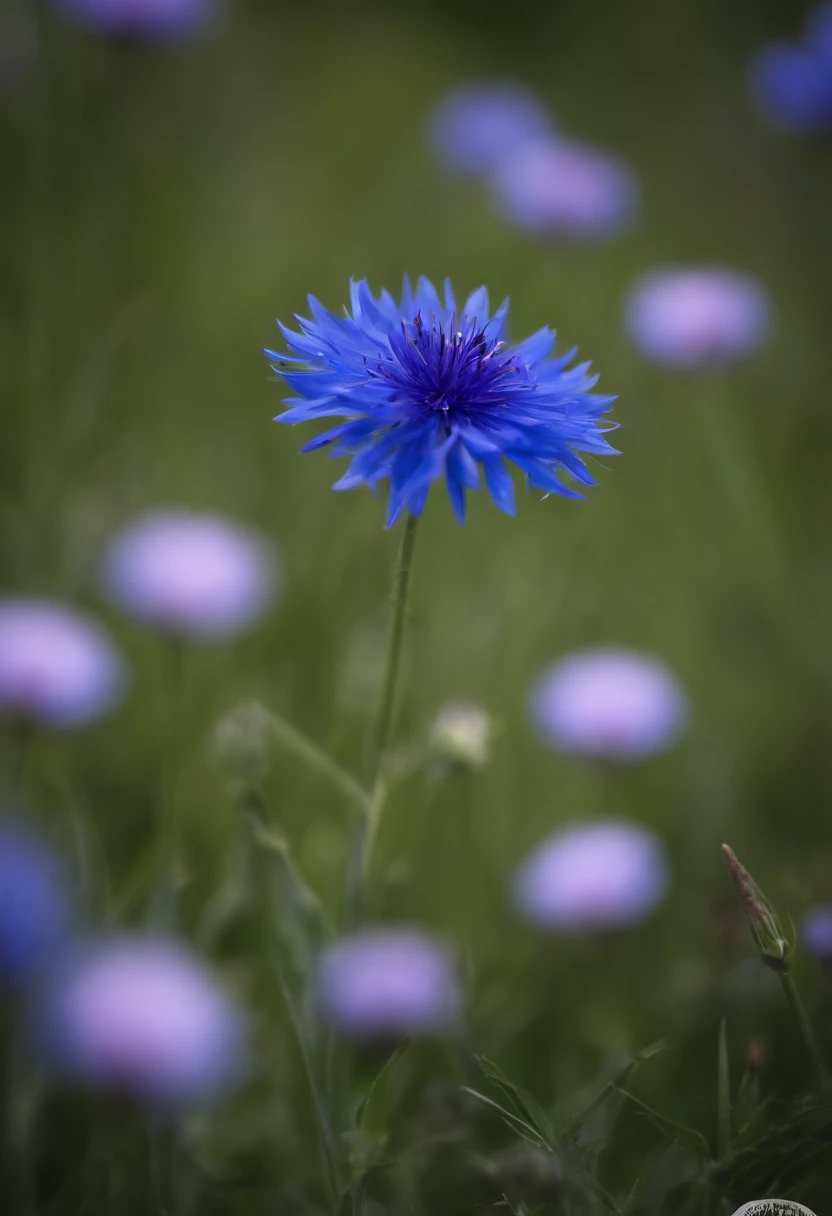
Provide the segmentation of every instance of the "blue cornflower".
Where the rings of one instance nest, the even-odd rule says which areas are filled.
[[[589,363],[568,367],[576,352],[549,360],[556,335],[546,326],[518,345],[506,343],[507,299],[492,317],[485,287],[473,292],[458,311],[450,282],[445,283],[444,304],[428,279],[420,278],[414,293],[407,277],[399,303],[385,289],[376,299],[365,280],[350,283],[351,311],[339,318],[309,296],[312,321],[298,316],[300,334],[278,323],[292,354],[265,351],[275,371],[299,394],[275,420],[291,424],[333,417],[348,419],[304,445],[303,452],[331,446],[330,456],[352,456],[350,466],[333,488],[343,490],[391,479],[387,524],[392,527],[403,509],[420,516],[432,482],[444,475],[455,516],[461,525],[465,521],[466,490],[479,488],[480,467],[493,502],[509,515],[515,512],[514,484],[503,459],[519,467],[532,487],[573,498],[584,497],[558,479],[563,471],[585,486],[595,484],[578,452],[608,454],[615,451],[602,435],[613,426],[601,421],[614,399],[589,393],[598,377],[588,375]]]
[[[832,2],[819,5],[809,13],[802,42],[795,44],[780,42],[766,47],[753,59],[750,73],[752,90],[761,108],[771,120],[801,134],[822,134],[832,132]]]
[[[58,861],[38,835],[9,815],[0,816],[0,989],[17,986],[50,961],[65,947],[71,932],[71,918],[65,882]]]

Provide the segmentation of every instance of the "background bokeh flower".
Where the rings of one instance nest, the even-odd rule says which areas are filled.
[[[453,959],[447,947],[418,930],[390,928],[367,930],[338,942],[326,951],[319,962],[316,981],[316,999],[321,1015],[347,1037],[369,1039],[384,1039],[436,1033],[450,1028],[461,1013],[461,993]]]
[[[549,135],[554,124],[544,104],[524,85],[512,80],[490,80],[459,85],[443,97],[431,115],[429,131],[430,143],[436,155],[451,168],[473,174],[490,170],[526,140]]]
[[[103,582],[108,593],[124,610],[152,626],[179,635],[205,639],[222,638],[244,629],[263,612],[277,587],[275,559],[262,540],[222,517],[178,512],[145,515],[118,534],[109,547],[103,569]]]
[[[646,273],[628,294],[625,307],[625,326],[631,340],[644,357],[659,364],[683,370],[726,364],[749,354],[765,340],[771,327],[771,306],[765,289],[753,278],[720,268],[665,268]]]
[[[663,750],[675,743],[686,723],[688,711],[686,695],[678,680],[661,662],[650,656],[616,648],[602,648],[574,653],[558,661],[542,675],[532,690],[529,704],[532,720],[541,738],[550,745],[567,752],[613,761],[638,761]]]
[[[201,1103],[232,1082],[239,1073],[243,1059],[243,1025],[239,1014],[203,964],[178,943],[161,939],[133,937],[92,944],[71,954],[41,995],[33,1013],[33,1035],[45,1059],[58,1072],[84,1086],[164,1107],[180,1107]]]
[[[185,38],[201,30],[213,16],[216,8],[214,0],[50,0],[54,7],[71,19],[80,23],[101,34],[112,37],[157,40],[176,40]]]
[[[127,669],[103,629],[89,618],[50,601],[21,598],[0,599],[0,713],[61,729],[83,725],[109,710],[124,692]]]
[[[639,192],[635,174],[620,158],[584,144],[553,139],[527,141],[500,162],[493,176],[493,186],[499,206],[508,220],[536,234],[567,239],[593,239],[612,235],[632,222],[637,212]]]
[[[774,123],[801,134],[820,134],[832,132],[832,4],[822,3],[811,10],[807,19],[803,39],[798,43],[779,42],[765,47],[752,58],[750,74],[752,92],[762,112]]]
[[[71,940],[73,916],[63,868],[56,855],[43,839],[22,821],[7,814],[0,815],[0,988],[13,987],[30,979],[55,959]]]
[[[800,937],[810,952],[816,957],[823,960],[832,959],[832,904],[821,904],[812,908],[804,917],[801,924]]]
[[[633,925],[647,917],[664,898],[669,884],[669,870],[663,846],[658,837],[634,823],[611,819],[567,826],[549,838],[522,865],[514,878],[513,893],[518,908],[527,919],[542,928],[566,931],[598,931]]]

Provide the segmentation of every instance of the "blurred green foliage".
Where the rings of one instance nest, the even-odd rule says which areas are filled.
[[[28,766],[34,811],[82,866],[88,919],[139,923],[144,913],[162,737],[174,695],[181,751],[176,799],[184,837],[183,926],[196,941],[217,898],[231,900],[211,948],[258,1011],[256,1078],[237,1103],[189,1129],[185,1150],[204,1170],[199,1212],[301,1212],[325,1203],[315,1118],[283,999],[256,963],[252,918],[233,896],[239,816],[209,760],[207,742],[218,716],[239,702],[259,697],[361,775],[394,544],[370,493],[330,494],[337,465],[297,455],[301,433],[271,425],[281,398],[258,348],[275,342],[272,320],[302,310],[307,290],[339,309],[351,274],[396,288],[404,271],[511,295],[515,335],[549,322],[601,372],[601,391],[618,393],[619,448],[585,505],[525,496],[513,521],[476,495],[463,533],[435,490],[419,537],[399,737],[420,740],[447,699],[480,700],[502,725],[489,769],[434,787],[417,775],[396,790],[379,843],[385,915],[438,926],[462,945],[471,987],[471,1045],[567,1121],[629,1057],[660,1036],[670,1042],[635,1078],[645,1102],[716,1141],[717,1030],[724,1015],[735,1094],[752,1037],[764,1044],[763,1091],[782,1101],[805,1090],[805,1066],[780,996],[762,970],[735,971],[750,949],[718,853],[723,838],[736,846],[781,910],[797,918],[811,902],[832,895],[831,647],[829,343],[832,168],[829,148],[790,140],[762,125],[746,97],[745,62],[762,40],[795,32],[800,13],[772,3],[559,3],[509,11],[492,4],[293,6],[236,2],[217,35],[178,51],[107,45],[42,13],[29,69],[0,99],[3,232],[0,265],[2,583],[6,589],[79,601],[105,616],[135,669],[132,699],[114,718],[77,738],[37,741]],[[479,184],[450,177],[430,159],[423,132],[431,104],[458,79],[496,74],[523,78],[550,103],[563,129],[629,157],[643,184],[642,220],[630,235],[594,247],[547,247],[506,226]],[[103,542],[130,515],[162,504],[220,511],[261,528],[280,546],[286,573],[281,604],[239,643],[188,654],[184,688],[171,689],[163,649],[101,604],[95,570]],[[542,941],[514,921],[504,890],[513,865],[555,824],[600,812],[629,814],[663,834],[676,875],[667,907],[635,936],[594,945]],[[612,778],[544,750],[526,724],[525,696],[541,666],[573,647],[608,643],[653,651],[680,673],[694,703],[691,732],[672,755]],[[459,1081],[500,1098],[500,1086],[421,1046],[390,1077],[394,1167],[372,1174],[366,1192],[391,1211],[465,1212],[511,1193],[499,1164],[518,1136],[459,1090]],[[775,299],[776,333],[760,355],[719,380],[677,377],[644,367],[620,331],[621,298],[639,271],[659,262],[725,263],[760,276]],[[351,807],[289,756],[275,756],[266,812],[332,919],[339,913]],[[687,1140],[655,1155],[666,1132],[634,1111],[604,1157],[608,1188],[624,1194],[646,1168],[634,1209],[680,1211],[692,1193],[706,1209],[713,1192],[685,1186],[701,1166]],[[81,1211],[87,1157],[114,1152],[88,1131],[101,1116],[55,1096],[44,1119],[43,1182],[54,1212]],[[829,1143],[829,1110],[809,1106],[780,1145]],[[730,1199],[755,1199],[781,1179],[768,1149]],[[832,1190],[815,1161],[789,1183],[821,1211]],[[108,1202],[142,1203],[129,1182],[132,1147]],[[822,987],[807,965],[797,965],[810,999]]]

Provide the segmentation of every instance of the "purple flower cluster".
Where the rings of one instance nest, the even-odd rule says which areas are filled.
[[[599,149],[560,137],[544,104],[526,87],[510,81],[484,81],[459,86],[438,103],[430,119],[430,143],[438,157],[451,168],[467,174],[480,174],[486,176],[499,211],[516,227],[536,235],[568,240],[597,239],[617,233],[634,219],[638,206],[639,189],[634,173],[624,161]]]

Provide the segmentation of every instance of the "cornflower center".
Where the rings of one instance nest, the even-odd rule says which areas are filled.
[[[404,341],[393,344],[392,357],[367,367],[371,378],[381,377],[388,383],[393,399],[413,418],[435,413],[442,414],[446,431],[450,431],[453,423],[491,412],[505,405],[511,379],[528,378],[528,370],[524,363],[503,353],[505,342],[488,338],[487,327],[479,327],[475,319],[460,329],[455,316],[443,325],[433,318],[428,326],[419,312],[411,322],[403,320],[401,327]]]

